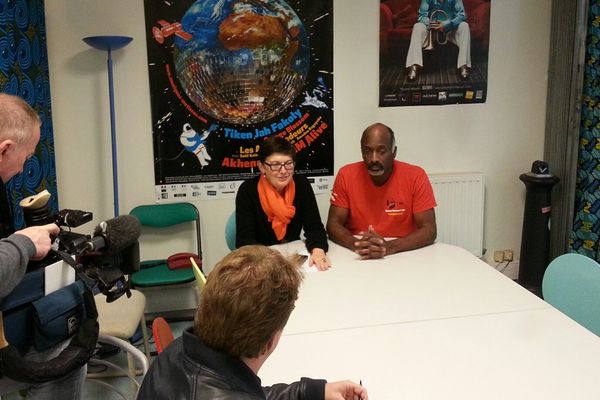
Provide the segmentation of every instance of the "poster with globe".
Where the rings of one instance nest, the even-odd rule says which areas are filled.
[[[329,191],[332,183],[333,169],[333,31],[332,0],[319,1],[309,0],[145,0],[145,16],[153,131],[156,196],[159,201],[186,200],[233,197],[242,181],[258,174],[257,153],[263,140],[272,135],[282,136],[292,143],[297,153],[296,173],[307,175],[316,193]]]

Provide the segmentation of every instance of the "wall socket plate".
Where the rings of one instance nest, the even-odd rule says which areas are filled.
[[[498,251],[494,251],[494,261],[498,263],[503,262],[504,260],[504,251],[502,250],[496,250]]]

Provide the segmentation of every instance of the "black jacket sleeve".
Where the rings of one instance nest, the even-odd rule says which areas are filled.
[[[257,225],[254,198],[257,196],[252,193],[257,191],[255,188],[256,184],[254,179],[244,181],[240,187],[239,187],[235,202],[236,224],[236,247],[240,247],[245,245],[258,244],[257,235],[255,228]]]
[[[308,378],[302,378],[299,382],[295,382],[291,384],[276,384],[270,387],[263,387],[267,400],[324,400],[326,380],[316,380]]]
[[[302,221],[304,231],[306,238],[306,248],[310,251],[315,248],[319,248],[327,252],[328,246],[327,235],[323,224],[320,215],[314,192],[311,185],[305,177],[298,177],[296,181],[297,213],[301,213],[300,217]]]

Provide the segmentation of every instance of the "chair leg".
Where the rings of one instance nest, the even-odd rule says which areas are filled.
[[[148,341],[148,335],[145,316],[146,315],[142,314],[141,321],[140,320],[142,331],[144,348],[147,359],[150,360],[151,358],[151,353]]]
[[[142,380],[149,367],[149,361],[145,354],[125,340],[113,336],[102,334],[100,334],[97,340],[102,342],[112,344],[120,348],[127,353],[128,368],[129,376],[135,380],[136,374],[136,362],[142,371]],[[136,383],[132,381],[131,383],[132,393],[134,393],[134,398],[137,393],[138,387]]]
[[[130,376],[135,378],[136,376],[136,368],[133,355],[129,352],[127,352],[127,356],[128,370]],[[131,391],[132,393],[137,394],[137,386],[132,380],[130,383]]]
[[[107,343],[112,344],[120,348],[129,354],[131,354],[134,360],[137,361],[138,366],[142,369],[142,375],[145,375],[148,370],[149,366],[149,362],[145,354],[138,349],[134,346],[122,339],[112,336],[100,334],[98,340],[99,341]]]
[[[128,371],[110,361],[97,359],[91,359],[90,362],[96,365],[104,366],[114,371],[99,373],[88,373],[86,380],[109,388],[116,392],[124,400],[132,399],[132,400],[136,398],[141,384],[141,380],[136,379],[136,375],[143,375],[141,370],[136,370],[134,360],[135,356],[131,353],[127,353],[128,367]],[[115,377],[129,377],[131,397],[122,391],[116,386],[105,379]],[[141,357],[144,357],[143,352]]]

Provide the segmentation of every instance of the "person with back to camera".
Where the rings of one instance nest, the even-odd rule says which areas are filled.
[[[232,400],[351,400],[358,399],[369,400],[366,388],[350,381],[328,382],[306,378],[291,384],[275,384],[269,387],[262,387],[258,372],[277,346],[297,298],[302,275],[295,256],[285,257],[277,251],[260,245],[251,245],[239,248],[223,258],[209,274],[195,317],[194,327],[187,330],[164,350],[152,364],[141,385],[137,400],[160,400],[173,399],[200,400],[209,399]]]
[[[4,185],[9,179],[22,172],[25,161],[34,154],[40,135],[40,120],[35,110],[19,97],[0,92],[0,247],[0,301],[9,294],[23,278],[29,261],[43,259],[51,248],[51,236],[56,236],[59,232],[59,227],[54,224],[30,227],[14,232],[11,210],[7,200]],[[86,370],[84,365],[56,380],[43,383],[18,382],[7,377],[0,378],[0,395],[26,389],[28,400],[81,399]],[[54,357],[66,346],[67,341],[41,353],[32,348],[25,356],[26,360],[45,361]]]
[[[284,138],[273,135],[260,144],[258,165],[261,173],[258,177],[243,182],[236,196],[236,247],[253,244],[271,245],[298,240],[303,228],[306,238],[306,246],[310,254],[309,266],[315,265],[319,270],[326,270],[332,265],[326,254],[328,248],[327,235],[321,219],[313,190],[305,176],[294,175],[295,163],[295,153],[292,145]]]
[[[363,161],[350,164],[341,168],[336,177],[330,201],[327,230],[331,239],[335,242],[354,251],[364,259],[382,258],[387,255],[422,247],[433,243],[436,237],[436,225],[434,208],[436,204],[431,185],[425,171],[420,167],[395,160],[396,148],[394,133],[387,125],[376,123],[364,129],[361,139],[361,150]],[[386,240],[386,237],[395,239]]]

